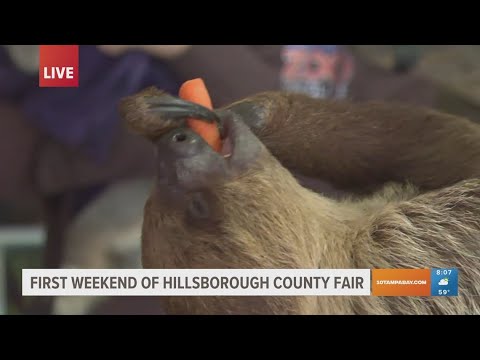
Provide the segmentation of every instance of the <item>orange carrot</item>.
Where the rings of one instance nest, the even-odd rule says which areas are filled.
[[[207,89],[201,77],[193,80],[186,81],[181,87],[179,91],[179,95],[182,99],[197,103],[210,109],[212,109],[212,103]],[[217,125],[214,123],[209,123],[203,120],[191,118],[187,119],[187,125],[204,139],[215,151],[220,152],[222,145],[219,131]]]

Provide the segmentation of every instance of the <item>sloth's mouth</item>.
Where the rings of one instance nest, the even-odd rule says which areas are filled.
[[[221,129],[222,147],[220,153],[225,159],[230,159],[232,156],[234,148],[234,134],[232,121],[229,119],[227,119],[221,122]]]
[[[223,145],[221,150],[221,154],[225,159],[229,159],[232,155],[233,150],[233,146],[232,141],[230,137],[227,137],[223,139]]]

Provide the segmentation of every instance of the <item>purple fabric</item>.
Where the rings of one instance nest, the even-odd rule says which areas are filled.
[[[132,52],[118,58],[111,58],[102,54],[92,45],[81,45],[79,53],[79,67],[80,83],[78,88],[38,88],[38,77],[29,77],[26,84],[25,75],[15,70],[0,55],[0,96],[16,96],[21,86],[22,96],[20,100],[25,112],[32,123],[60,142],[73,147],[81,148],[88,154],[98,161],[105,160],[109,153],[114,134],[120,124],[120,119],[118,113],[118,103],[121,98],[134,93],[148,86],[154,85],[173,94],[178,91],[179,84],[166,65],[142,53]]]

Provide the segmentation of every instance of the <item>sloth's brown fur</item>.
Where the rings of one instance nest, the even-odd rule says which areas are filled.
[[[429,190],[451,185],[467,178],[480,177],[480,126],[467,119],[432,109],[397,103],[371,102],[360,103],[315,99],[305,95],[280,92],[268,92],[256,95],[233,104],[229,108],[241,113],[257,136],[283,165],[289,169],[299,170],[302,174],[321,178],[343,188],[363,192],[366,188],[374,189],[389,181],[403,182],[409,180],[422,189]]]
[[[303,97],[279,99],[276,94],[252,99],[263,106],[256,114],[267,114],[268,121],[258,129],[249,124],[266,146],[255,163],[242,176],[209,189],[213,220],[201,226],[188,221],[181,209],[169,207],[156,188],[145,206],[143,233],[143,266],[149,268],[415,268],[459,267],[459,297],[174,297],[166,299],[169,313],[218,314],[480,314],[480,181],[477,177],[480,154],[480,131],[478,126],[465,120],[427,110],[384,105],[369,107],[334,104],[326,110],[321,103]],[[284,166],[297,162],[304,169],[321,169],[322,175],[327,174],[329,165],[335,169],[330,174],[332,179],[343,177],[365,184],[368,171],[373,168],[372,181],[412,181],[412,185],[388,184],[369,197],[339,201],[326,198],[301,186]],[[331,134],[339,134],[347,150],[332,149],[330,145],[338,146]],[[304,124],[304,132],[288,130],[288,122]],[[398,172],[387,167],[390,160],[403,167]],[[370,163],[362,156],[379,157],[382,162]],[[368,139],[366,145],[353,137],[357,129],[357,136]],[[326,117],[333,119],[331,123],[316,124]],[[277,112],[272,115],[270,104],[275,104]],[[405,122],[395,123],[395,114]],[[351,164],[345,161],[349,155],[353,158]],[[296,107],[298,113],[285,112]],[[448,163],[455,171],[444,169]],[[403,157],[398,153],[405,145]],[[383,134],[383,139],[374,138]]]
[[[216,192],[217,205],[222,207],[223,219],[214,231],[188,228],[181,217],[163,207],[154,194],[146,204],[143,234],[143,262],[145,267],[157,267],[159,257],[167,268],[411,268],[458,267],[460,272],[459,297],[306,297],[220,298],[213,297],[169,298],[169,311],[175,313],[344,314],[462,314],[480,313],[480,180],[468,180],[445,189],[419,195],[412,186],[388,185],[381,191],[368,199],[338,202],[323,197],[299,186],[287,170],[274,159],[265,156],[261,170],[257,168],[233,182],[228,183]]]

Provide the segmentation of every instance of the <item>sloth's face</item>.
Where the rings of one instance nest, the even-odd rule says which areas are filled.
[[[243,209],[249,198],[261,199],[265,192],[265,186],[274,187],[274,182],[267,179],[271,163],[266,159],[271,159],[274,165],[278,164],[267,150],[242,121],[225,112],[222,116],[222,136],[223,145],[220,152],[216,152],[195,132],[185,127],[176,128],[164,134],[155,141],[157,172],[155,187],[146,206],[144,220],[143,243],[143,261],[145,267],[162,268],[228,267],[233,264],[229,256],[239,252],[231,250],[237,246],[230,232],[230,227],[241,218],[254,216],[257,210],[253,211],[251,207],[245,213]]]
[[[123,104],[123,114],[128,123],[137,131],[148,137],[154,144],[157,173],[154,189],[145,207],[142,241],[143,265],[148,268],[161,268],[230,267],[236,260],[230,257],[243,251],[235,248],[242,246],[235,240],[246,238],[233,233],[238,229],[244,229],[255,245],[254,230],[243,224],[255,225],[257,215],[273,203],[271,196],[278,197],[278,188],[285,178],[281,171],[285,171],[250,129],[261,125],[263,110],[252,103],[236,105],[228,109],[212,111],[170,96],[164,93],[151,90],[126,100]],[[214,151],[199,135],[188,127],[185,120],[190,117],[215,121],[219,124],[223,145],[219,152]]]
[[[156,158],[159,185],[180,188],[186,191],[194,191],[218,185],[232,180],[241,175],[256,163],[260,154],[264,147],[261,143],[251,132],[247,126],[237,119],[227,113],[222,120],[222,147],[220,152],[215,152],[197,133],[186,127],[175,128],[162,136],[155,142]]]

